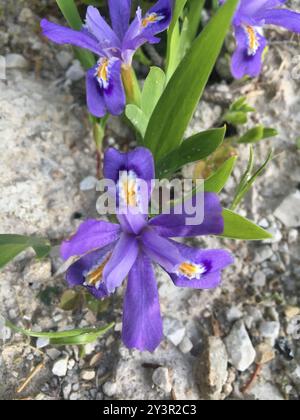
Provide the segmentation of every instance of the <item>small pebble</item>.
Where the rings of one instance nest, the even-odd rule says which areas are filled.
[[[81,378],[85,381],[92,381],[94,379],[96,375],[94,370],[85,370],[81,372]]]
[[[68,357],[63,357],[65,358],[58,359],[54,364],[52,370],[52,372],[55,376],[62,377],[66,376],[68,368]]]
[[[166,393],[170,393],[172,389],[172,385],[170,380],[168,368],[164,367],[160,367],[154,370],[152,377],[153,383],[163,391]]]
[[[108,381],[110,382],[106,382],[103,386],[103,391],[105,395],[109,397],[113,397],[116,394],[117,390],[117,384],[114,382]]]

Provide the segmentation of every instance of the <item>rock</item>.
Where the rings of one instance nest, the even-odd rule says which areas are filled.
[[[241,372],[246,371],[253,363],[255,361],[256,353],[249,336],[244,324],[242,321],[238,321],[233,327],[228,337],[226,337],[225,342],[227,350],[229,357],[229,361],[235,368]]]
[[[256,363],[260,365],[262,364],[266,364],[273,360],[275,357],[275,353],[273,349],[269,344],[265,343],[260,343],[256,348]]]
[[[46,347],[50,344],[50,339],[46,337],[40,337],[42,338],[38,338],[36,342],[36,347],[40,349]]]
[[[186,332],[185,328],[182,323],[178,320],[174,318],[164,318],[164,320],[163,331],[166,338],[170,341],[176,346],[180,344],[184,337]]]
[[[18,22],[22,24],[23,23],[31,23],[34,17],[33,13],[32,12],[29,8],[25,7],[21,10],[21,11],[18,18]]]
[[[117,386],[116,382],[109,382],[111,381],[107,382],[103,385],[103,391],[105,395],[109,397],[113,397],[116,394],[117,390]]]
[[[226,382],[228,377],[227,366],[228,368],[228,357],[225,345],[219,337],[208,337],[204,345],[204,350],[200,357],[199,364],[197,371],[197,375],[201,397],[202,398],[212,400],[219,400],[222,392],[222,389]]]
[[[235,306],[232,306],[226,313],[226,317],[229,322],[233,322],[238,320],[242,318],[243,316],[243,314],[239,308]]]
[[[277,387],[274,385],[268,382],[257,382],[251,389],[250,393],[258,400],[273,401],[275,401],[284,400],[283,396],[280,393]]]
[[[87,177],[81,181],[80,186],[80,190],[82,191],[86,191],[95,190],[96,188],[97,182],[98,182],[97,178],[96,178],[92,176],[89,176]]]
[[[300,308],[298,307],[291,306],[287,306],[284,310],[285,315],[288,320],[290,320],[299,315],[300,313]]]
[[[5,58],[6,60],[6,69],[24,69],[28,68],[29,64],[27,60],[21,55],[20,54],[10,53],[12,54],[7,54]]]
[[[81,372],[81,378],[85,381],[91,381],[95,379],[96,374],[94,370],[85,370]]]
[[[172,388],[172,384],[170,380],[170,377],[168,368],[164,367],[159,367],[153,372],[152,379],[154,384],[167,394],[171,393]]]
[[[179,346],[180,351],[184,354],[185,354],[189,353],[192,349],[193,348],[193,344],[190,339],[186,336],[185,336]]]
[[[280,323],[276,321],[265,321],[261,323],[259,330],[262,337],[270,340],[271,345],[274,346],[274,345],[276,341],[279,336],[280,330]]]
[[[274,214],[287,228],[293,228],[300,227],[300,214],[299,210],[300,206],[300,192],[296,190],[296,192],[288,196],[275,211]]]
[[[64,400],[68,400],[72,389],[71,383],[68,383],[62,388],[63,392]]]
[[[66,77],[73,82],[76,82],[80,80],[85,77],[85,73],[79,61],[78,60],[74,60],[73,64],[70,66],[66,73]]]
[[[80,394],[76,392],[74,392],[70,394],[69,399],[71,401],[77,401],[82,399]]]
[[[261,287],[263,288],[266,284],[266,276],[263,271],[256,271],[253,276],[253,282],[256,287]]]
[[[56,56],[56,58],[58,62],[63,69],[67,69],[70,64],[71,63],[73,59],[73,55],[70,53],[66,51],[60,51]]]
[[[52,370],[52,372],[55,376],[62,377],[66,376],[68,368],[68,361],[69,359],[67,355],[66,357],[59,359],[54,363]]]
[[[273,254],[273,251],[271,247],[267,245],[263,246],[261,246],[256,250],[255,255],[254,264],[260,264],[272,258]]]
[[[291,229],[288,234],[288,243],[291,244],[296,243],[298,239],[299,235],[298,230],[296,229]]]
[[[61,353],[60,351],[54,348],[51,348],[47,350],[46,353],[50,359],[54,361],[58,359],[60,357]]]

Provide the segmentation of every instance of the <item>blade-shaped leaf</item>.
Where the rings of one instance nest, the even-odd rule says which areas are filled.
[[[141,106],[142,110],[147,117],[150,118],[157,103],[163,92],[165,86],[166,78],[165,74],[163,70],[157,67],[152,67],[145,81],[142,94],[142,101]]]
[[[225,229],[221,236],[225,238],[237,239],[246,240],[262,240],[271,239],[272,235],[268,232],[251,221],[232,211],[224,208],[223,213]]]
[[[40,238],[36,237],[30,237],[18,235],[2,234],[0,237],[0,269],[2,268],[13,259],[22,252],[29,248],[33,248],[36,254],[37,258],[41,259],[47,256],[51,250],[51,246],[49,242],[45,239]]]
[[[226,128],[222,128],[214,129],[199,133],[184,141],[178,149],[173,151],[157,163],[157,170],[158,178],[167,178],[179,169],[185,165],[205,158],[215,151],[223,141],[225,136]]]
[[[234,168],[237,158],[236,156],[235,156],[228,159],[213,175],[206,180],[205,181],[204,187],[205,191],[210,192],[220,193],[226,184]]]
[[[137,105],[130,104],[126,106],[126,108],[125,112],[126,116],[133,125],[138,132],[140,133],[142,138],[144,137],[149,119],[148,118],[144,113]]]
[[[278,131],[276,129],[270,128],[265,127],[261,125],[259,125],[252,128],[245,133],[238,141],[238,143],[245,143],[243,144],[252,143],[256,143],[260,141],[268,138],[277,136],[278,135]]]
[[[218,11],[195,41],[169,82],[153,113],[148,126],[145,137],[145,145],[150,148],[154,155],[156,160],[162,159],[166,155],[180,146],[185,132],[199,101],[216,61],[229,28],[238,0],[228,0]]]

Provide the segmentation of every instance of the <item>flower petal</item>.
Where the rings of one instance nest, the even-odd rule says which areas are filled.
[[[232,254],[225,250],[220,249],[216,250],[203,250],[194,248],[181,244],[175,243],[173,240],[172,242],[178,249],[184,259],[184,263],[198,266],[200,275],[193,278],[180,274],[180,268],[177,274],[169,273],[175,285],[179,287],[202,289],[211,289],[217,287],[221,280],[221,270],[225,268],[234,262]]]
[[[82,48],[87,49],[96,54],[101,56],[102,52],[100,45],[97,40],[90,34],[86,30],[78,31],[65,27],[52,23],[45,19],[43,19],[40,24],[42,29],[43,35],[52,41],[58,44],[67,44]]]
[[[109,293],[113,293],[116,288],[120,286],[128,274],[132,267],[135,262],[138,255],[139,249],[138,243],[134,237],[123,232],[115,248],[112,256],[104,270],[104,279],[106,287]]]
[[[117,216],[119,222],[121,226],[123,231],[129,234],[135,235],[139,235],[143,229],[147,226],[147,220],[144,214],[139,213],[137,209],[133,209],[132,211],[130,207],[126,207],[126,213],[122,214],[123,213],[118,213]]]
[[[182,257],[177,247],[170,241],[158,235],[154,229],[146,229],[141,236],[141,242],[143,246],[144,253],[150,257],[154,261],[163,267],[166,271],[171,272],[182,262]]]
[[[131,11],[131,0],[109,0],[109,8],[112,25],[114,31],[118,36],[120,40],[122,40],[128,28],[130,19]]]
[[[202,235],[218,235],[223,233],[224,229],[224,220],[222,214],[222,208],[218,196],[213,193],[204,193],[203,198],[200,196],[195,196],[184,204],[188,205],[182,209],[182,206],[176,207],[171,214],[163,214],[153,218],[149,223],[162,237],[192,237]],[[186,213],[185,208],[195,208],[198,200],[204,200],[204,219],[202,223],[198,225],[187,225],[187,219],[194,216]],[[175,214],[179,212],[182,214]]]
[[[114,242],[119,238],[121,231],[120,226],[116,224],[112,224],[107,222],[90,219],[82,223],[75,235],[74,235],[68,240],[62,243],[60,251],[62,259],[66,260],[73,256],[81,256],[91,251],[105,247],[105,246]]]
[[[129,348],[135,348],[141,351],[148,351],[153,352],[159,345],[163,337],[162,319],[161,317],[159,299],[157,285],[151,261],[148,257],[141,253],[137,259],[129,274],[128,282],[125,296],[123,314],[123,325],[122,338],[125,345]]]
[[[106,260],[112,251],[113,245],[110,245],[105,247],[100,250],[94,251],[84,256],[77,261],[68,268],[66,275],[66,279],[70,287],[73,287],[81,285],[86,287],[87,290],[94,295],[98,299],[108,296],[108,293],[104,283],[99,280],[100,284],[96,287],[97,286],[92,284],[90,285],[86,284],[86,274],[90,272],[94,267],[98,267],[105,263]]]
[[[269,24],[279,26],[287,29],[291,31],[296,33],[300,33],[300,13],[285,9],[273,9],[269,10],[261,12],[261,19],[263,19],[265,24]]]
[[[121,45],[118,37],[102,16],[100,14],[97,8],[92,6],[87,7],[86,21],[86,25],[90,33],[94,35],[94,37],[98,40],[101,50],[113,54],[115,49],[120,49]]]
[[[103,88],[103,95],[106,107],[110,114],[115,115],[119,115],[123,113],[126,103],[126,97],[122,81],[121,72],[121,66],[122,64],[120,60],[116,58],[113,58],[109,60],[110,63],[108,69],[108,86]]]
[[[172,0],[159,0],[146,14],[143,18],[140,7],[137,11],[136,16],[125,35],[122,48],[124,61],[130,64],[133,55],[136,50],[145,43],[155,43],[159,42],[159,38],[156,38],[155,35],[162,32],[167,29],[170,24],[172,17]]]
[[[235,31],[235,35],[237,43],[237,47],[235,53],[233,54],[231,67],[232,73],[235,78],[239,79],[247,75],[251,77],[256,77],[260,74],[262,67],[262,55],[267,44],[266,40],[263,36],[258,33],[256,34],[259,46],[255,54],[249,54],[248,45],[249,41],[245,30],[242,26],[238,26]]]
[[[95,76],[96,67],[94,67],[87,72],[86,79],[86,86],[87,102],[88,108],[91,114],[97,117],[101,117],[101,118],[105,116],[107,112],[106,107],[104,100],[103,93],[101,90],[99,83]]]

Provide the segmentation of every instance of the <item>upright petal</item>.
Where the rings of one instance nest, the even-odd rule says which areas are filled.
[[[233,256],[225,250],[220,249],[218,250],[202,250],[189,247],[185,245],[176,243],[172,241],[175,247],[176,246],[183,257],[183,261],[177,268],[177,273],[169,273],[175,285],[179,287],[202,289],[211,289],[217,287],[221,280],[221,270],[225,268],[234,262]]]
[[[78,286],[80,285],[86,287],[86,289],[98,299],[108,296],[107,290],[103,281],[103,271],[112,253],[113,245],[108,245],[108,246],[85,255],[69,267],[66,274],[66,279],[70,287]]]
[[[93,34],[98,41],[102,51],[106,51],[110,55],[115,55],[116,49],[120,49],[121,45],[120,41],[118,37],[105,20],[100,14],[97,8],[92,6],[87,7],[86,21],[86,25],[89,32]]]
[[[52,41],[58,44],[67,44],[82,48],[87,49],[96,54],[101,56],[102,51],[100,46],[96,38],[91,34],[86,31],[78,31],[65,27],[55,24],[43,19],[41,22],[42,34]]]
[[[110,14],[112,25],[114,31],[118,36],[120,40],[122,40],[128,28],[130,20],[131,10],[131,0],[109,0],[109,6]]]
[[[157,285],[152,265],[150,259],[141,252],[129,274],[127,288],[124,301],[123,318],[123,325],[122,338],[125,345],[129,348],[135,348],[141,351],[148,351],[153,352],[159,345],[163,337],[162,321],[161,317],[159,299]]]
[[[121,208],[127,212],[125,213],[117,213],[117,217],[120,224],[122,228],[122,231],[133,235],[139,235],[142,231],[147,225],[147,219],[146,215],[142,214],[137,210],[139,209],[134,209],[134,211],[129,207],[125,208],[127,209]]]
[[[95,76],[96,68],[94,67],[87,72],[86,77],[86,85],[87,105],[90,112],[93,115],[100,118],[104,117],[107,113],[106,105],[105,104],[103,94],[98,81]]]
[[[160,39],[154,36],[166,30],[170,24],[172,17],[172,0],[159,0],[146,14],[143,18],[141,9],[139,8],[135,17],[124,37],[122,48],[124,61],[128,64],[130,64],[134,52],[142,45],[147,42],[150,43],[158,43]]]
[[[233,55],[231,67],[232,73],[235,78],[239,79],[247,75],[251,77],[256,77],[260,74],[262,67],[262,55],[267,44],[266,39],[260,34],[256,30],[255,34],[257,46],[251,54],[251,45],[249,48],[249,34],[247,34],[247,29],[242,26],[238,26],[235,31],[235,35],[237,43],[237,48]]]
[[[177,247],[170,241],[158,235],[154,229],[148,229],[143,232],[140,238],[144,253],[150,257],[153,261],[162,266],[165,270],[169,272],[173,272],[176,267],[182,262],[182,257]]]
[[[139,249],[138,243],[134,236],[123,233],[120,238],[109,261],[106,266],[103,274],[106,287],[109,293],[113,293],[116,288],[120,286],[128,274],[136,260],[138,255]]]
[[[172,213],[173,214],[163,214],[155,217],[149,222],[150,226],[154,227],[158,234],[164,237],[192,237],[202,235],[218,235],[223,233],[224,229],[224,220],[222,214],[222,208],[218,196],[213,193],[204,193],[203,199],[204,201],[203,206],[204,216],[203,223],[196,225],[187,226],[187,220],[193,216],[193,214],[187,214],[186,208],[195,208],[195,214],[200,209],[196,206],[197,200],[202,200],[202,197],[194,197],[185,204],[185,206],[176,206]]]
[[[296,33],[300,33],[300,13],[285,9],[269,9],[271,10],[266,10],[262,12],[260,16],[264,21],[265,24],[270,24],[282,27],[288,29],[288,30]]]
[[[97,249],[105,247],[105,246],[114,242],[119,238],[121,231],[120,226],[116,224],[112,224],[104,221],[100,221],[91,219],[82,223],[75,235],[74,235],[68,240],[63,242],[60,250],[62,259],[66,260],[73,256],[80,256]]]

